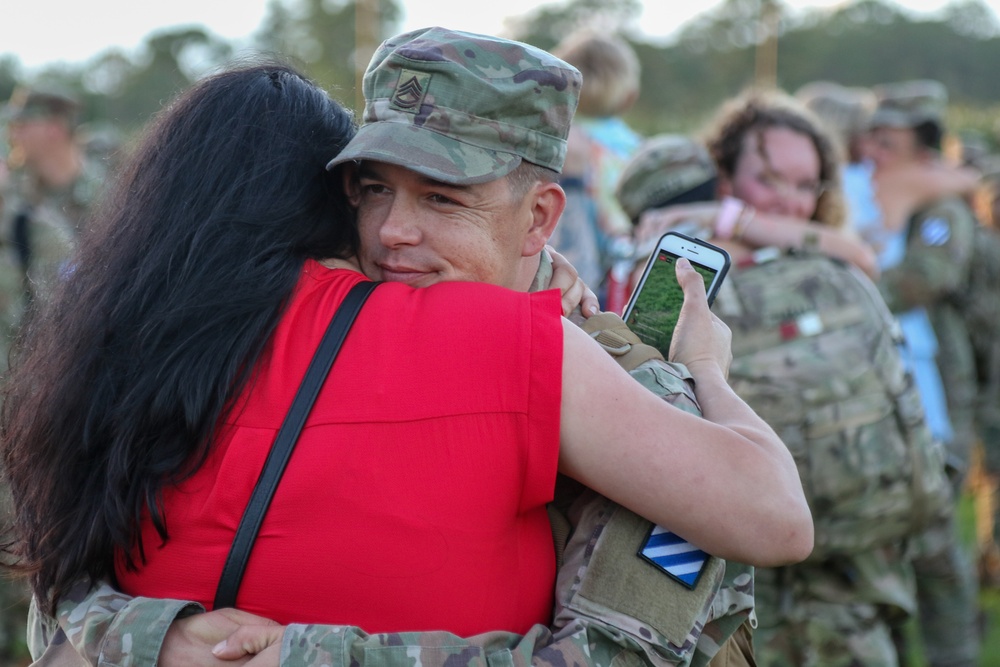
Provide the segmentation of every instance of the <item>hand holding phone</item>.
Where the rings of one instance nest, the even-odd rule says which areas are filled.
[[[710,305],[730,265],[729,255],[723,249],[676,232],[667,232],[659,241],[625,309],[623,318],[632,331],[644,342],[657,348],[666,356],[670,354],[672,337],[680,315],[685,293],[677,278],[676,261],[681,258],[687,258],[696,272],[703,278],[707,300]]]
[[[728,326],[709,309],[702,278],[693,268],[683,269],[679,261],[677,269],[679,281],[684,291],[685,296],[678,322],[671,340],[669,359],[683,364],[693,371],[698,362],[708,362],[718,367],[727,378],[732,359],[732,335]]]

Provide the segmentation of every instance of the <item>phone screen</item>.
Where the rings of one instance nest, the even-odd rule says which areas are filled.
[[[654,263],[650,268],[639,293],[626,319],[626,324],[643,342],[656,348],[666,355],[669,351],[672,334],[677,322],[683,301],[683,291],[676,278],[675,262],[680,256],[660,248]],[[699,264],[689,259],[693,267],[704,279],[707,293],[718,271]]]

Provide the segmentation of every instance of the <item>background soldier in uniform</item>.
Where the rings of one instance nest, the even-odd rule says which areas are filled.
[[[7,369],[9,344],[30,301],[44,292],[46,283],[56,279],[63,268],[72,248],[77,229],[87,214],[101,181],[99,168],[86,159],[75,135],[79,106],[75,99],[58,91],[21,87],[15,90],[3,112],[10,147],[4,179],[0,179],[0,370]],[[28,593],[19,583],[1,581],[0,586],[0,661],[26,655],[24,640]]]
[[[61,92],[36,88],[20,87],[15,90],[5,109],[10,150],[8,158],[9,181],[0,193],[0,221],[0,239],[3,243],[2,271],[5,306],[4,326],[8,335],[16,325],[26,301],[44,289],[44,284],[56,278],[64,266],[77,232],[82,226],[99,191],[104,175],[100,165],[88,159],[76,136],[79,106],[75,99]]]
[[[925,308],[937,339],[938,360],[953,436],[948,445],[951,465],[957,470],[955,481],[957,497],[969,465],[974,436],[975,366],[969,333],[960,307],[969,285],[977,221],[964,200],[958,196],[941,198],[911,215],[902,231],[903,246],[898,263],[884,271],[878,286],[893,313]],[[971,561],[961,545],[953,520],[930,529],[913,542],[921,633],[930,665],[973,665],[978,654],[976,580]],[[944,87],[936,81],[907,81],[875,87],[880,102],[871,121],[872,132],[871,153],[878,176],[912,164],[931,163],[939,159],[947,97]]]

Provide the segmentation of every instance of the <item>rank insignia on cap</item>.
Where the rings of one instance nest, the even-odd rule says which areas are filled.
[[[925,245],[932,246],[941,246],[948,242],[950,238],[950,225],[944,218],[930,218],[923,221],[920,228],[920,236]]]
[[[403,69],[400,73],[397,85],[390,102],[391,107],[400,111],[415,114],[419,112],[431,78],[431,74],[423,72],[416,72],[411,70]]]
[[[659,526],[654,526],[637,554],[688,588],[694,588],[710,556],[672,532]]]

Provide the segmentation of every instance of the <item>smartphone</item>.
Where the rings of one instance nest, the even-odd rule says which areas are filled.
[[[726,251],[709,243],[675,232],[669,232],[660,238],[624,310],[623,318],[631,330],[644,342],[658,349],[667,357],[673,332],[676,325],[683,300],[683,291],[676,278],[675,261],[680,258],[687,258],[695,269],[704,279],[710,306],[730,266],[730,257]]]

